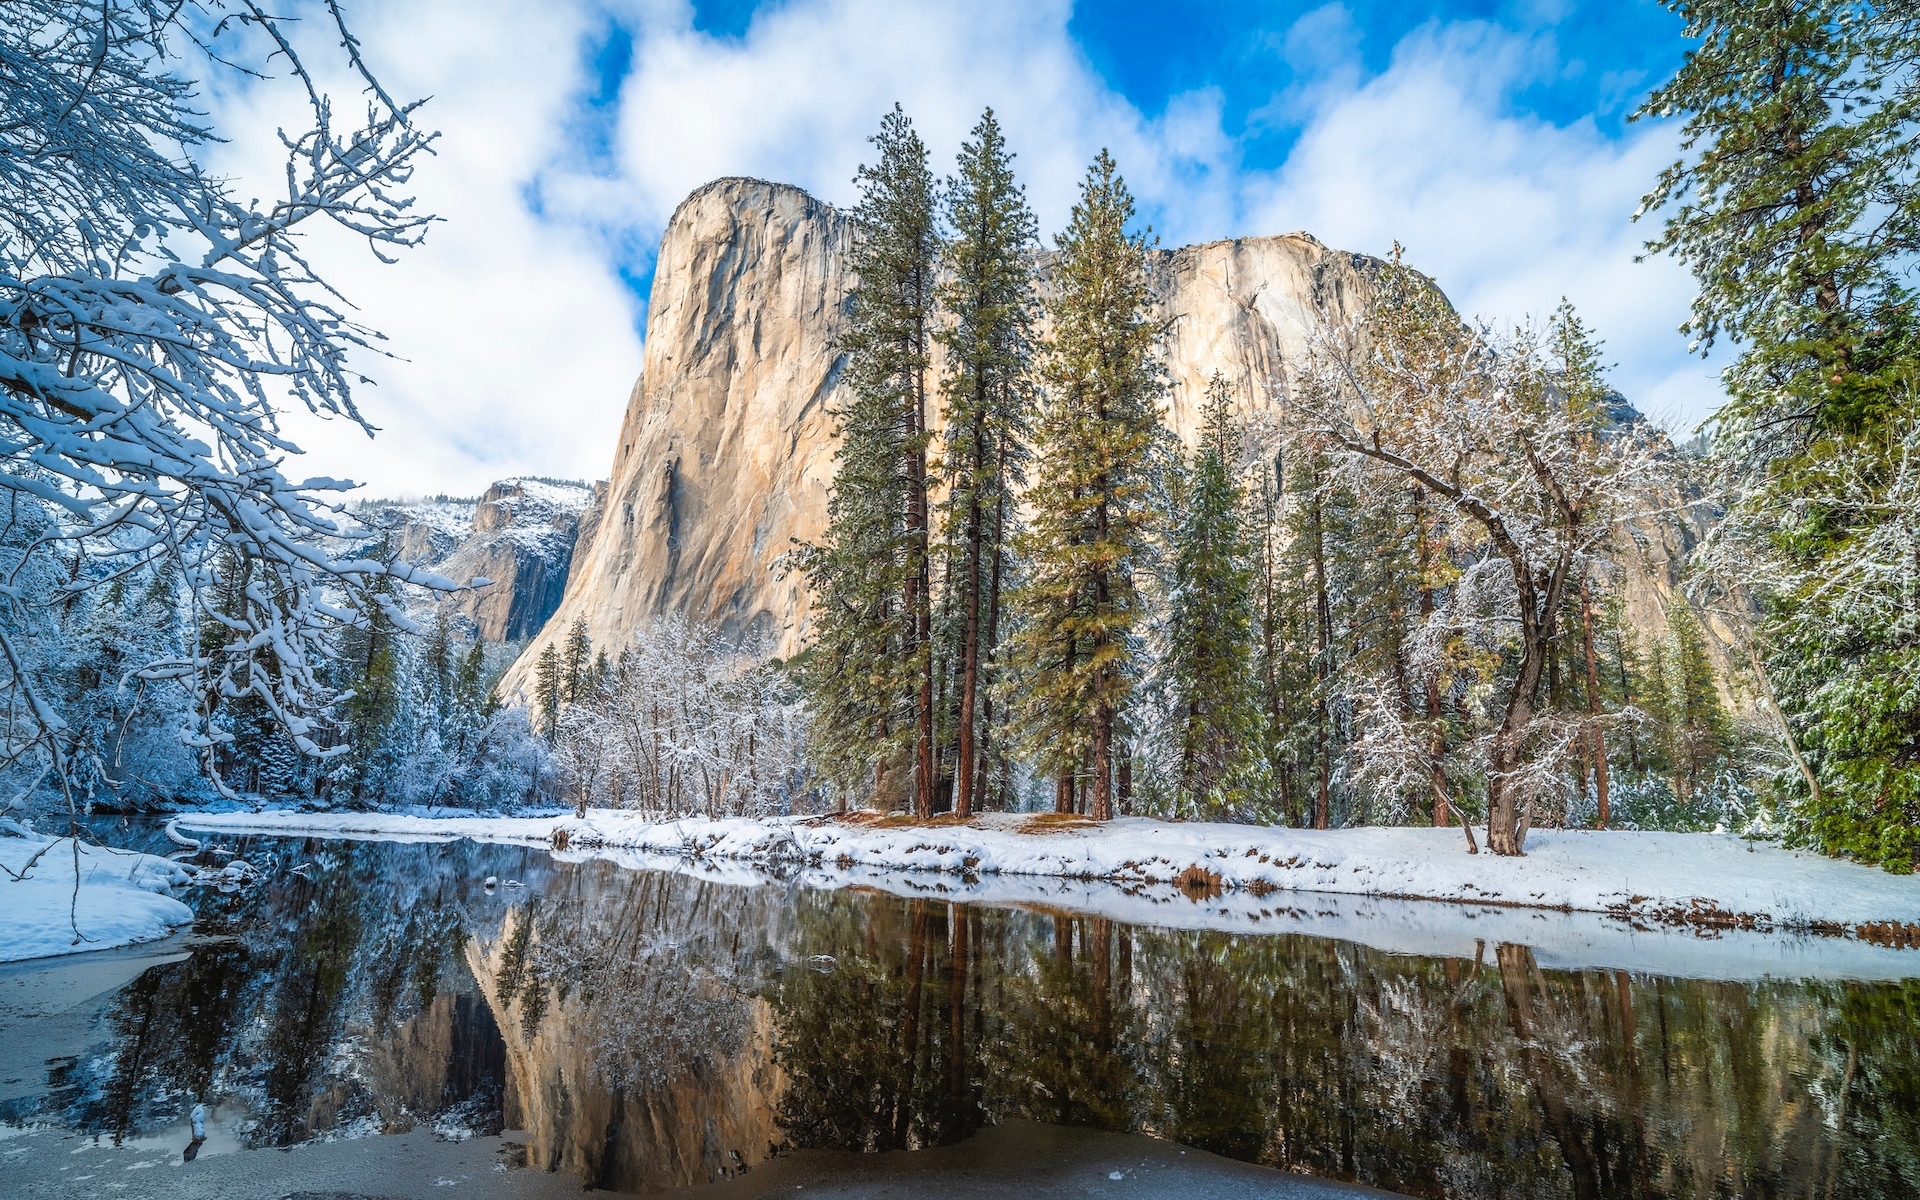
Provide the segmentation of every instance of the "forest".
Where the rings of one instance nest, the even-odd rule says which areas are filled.
[[[330,221],[389,256],[427,236],[406,184],[435,138],[371,76],[342,24],[340,46],[372,107],[350,127],[319,92],[285,140],[287,194],[250,203],[193,155],[217,136],[195,113],[193,83],[161,64],[192,38],[157,0],[107,10],[114,37],[94,39],[91,8],[37,0],[0,31],[8,153],[0,156],[1,687],[6,691],[3,821],[223,800],[349,806],[568,804],[721,815],[874,807],[930,817],[1012,809],[1297,825],[1457,824],[1467,844],[1516,855],[1534,826],[1728,830],[1912,871],[1920,847],[1920,417],[1912,272],[1920,239],[1920,18],[1896,6],[1676,4],[1693,49],[1636,115],[1682,128],[1681,156],[1647,186],[1647,252],[1683,262],[1699,285],[1685,337],[1719,366],[1728,402],[1699,432],[1658,429],[1609,385],[1604,338],[1567,304],[1542,318],[1461,315],[1397,248],[1368,267],[1371,295],[1358,320],[1322,320],[1307,355],[1248,395],[1216,377],[1193,437],[1174,436],[1151,304],[1153,236],[1107,151],[1089,166],[1065,228],[1044,243],[995,113],[984,112],[945,178],[902,109],[885,114],[859,177],[829,529],[782,559],[813,595],[810,643],[785,662],[687,622],[666,622],[625,646],[594,646],[583,624],[540,656],[529,706],[495,694],[514,648],[481,644],[442,603],[464,585],[402,562],[329,480],[292,481],[277,412],[291,404],[360,425],[350,355],[382,351],[300,252],[302,230]],[[269,17],[223,24],[207,68],[292,55]],[[1647,553],[1682,546],[1686,572],[1648,615]]]

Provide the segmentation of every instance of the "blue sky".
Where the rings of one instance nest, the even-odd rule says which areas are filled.
[[[838,205],[853,200],[852,176],[881,113],[897,99],[915,119],[942,170],[984,104],[998,110],[1044,228],[1058,228],[1091,155],[1111,147],[1164,245],[1305,229],[1335,247],[1384,255],[1395,240],[1468,312],[1503,321],[1544,314],[1568,295],[1607,339],[1616,383],[1642,406],[1682,427],[1703,420],[1718,402],[1717,364],[1689,357],[1679,333],[1692,284],[1672,262],[1633,262],[1652,227],[1629,220],[1643,192],[1678,147],[1671,122],[1627,122],[1628,113],[1682,58],[1679,19],[1648,0],[1539,0],[1523,3],[1338,0],[1327,4],[1072,2],[1068,0],[772,0],[358,0],[348,9],[390,89],[434,97],[425,114],[445,132],[440,157],[420,173],[421,204],[447,219],[422,251],[378,271],[344,259],[344,284],[404,360],[372,364],[367,412],[390,433],[369,445],[327,427],[300,436],[379,492],[471,491],[510,471],[602,477],[639,359],[654,249],[674,205],[716,175],[747,174],[795,183]],[[266,113],[235,102],[221,120],[262,123]]]

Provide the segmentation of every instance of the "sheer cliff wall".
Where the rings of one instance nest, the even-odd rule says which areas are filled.
[[[669,612],[713,622],[732,636],[762,638],[775,654],[792,654],[805,638],[809,600],[802,580],[779,569],[794,539],[815,540],[823,532],[836,443],[830,409],[839,399],[843,361],[835,346],[846,320],[848,224],[844,216],[795,187],[747,179],[720,179],[697,190],[680,205],[663,236],[650,298],[642,374],[632,391],[596,526],[580,539],[560,606],[508,675],[504,694],[527,688],[538,652],[583,616],[597,646],[614,650],[650,621]],[[1367,292],[1376,261],[1328,249],[1306,234],[1222,241],[1155,253],[1153,279],[1169,377],[1168,420],[1178,435],[1191,440],[1206,380],[1217,370],[1226,375],[1243,407],[1265,408],[1284,364],[1304,353],[1314,314],[1323,308],[1341,318],[1357,310]]]

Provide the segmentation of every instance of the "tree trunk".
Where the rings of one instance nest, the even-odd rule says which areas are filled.
[[[962,820],[971,816],[973,804],[975,741],[974,729],[979,662],[982,528],[977,488],[984,465],[983,434],[977,412],[972,439],[972,472],[966,510],[966,556],[963,574],[963,634],[958,741],[955,775],[954,815]]]
[[[1599,722],[1599,688],[1597,662],[1592,626],[1591,590],[1588,579],[1582,574],[1580,592],[1583,651],[1585,660],[1587,700],[1597,802],[1597,828],[1608,829],[1610,818],[1609,771],[1604,733]]]
[[[918,693],[916,705],[915,770],[915,814],[924,820],[932,816],[934,783],[933,744],[933,692],[929,552],[929,525],[925,367],[916,368],[912,382],[912,410],[909,416],[909,450],[907,458],[909,494],[908,530],[911,552],[915,559],[907,581],[909,622],[912,642],[911,654],[918,656]],[[924,304],[914,329],[912,349],[917,363],[925,364],[927,327]],[[916,296],[926,295],[927,280],[916,278]]]
[[[985,799],[990,793],[987,781],[991,760],[991,742],[993,718],[993,671],[998,649],[998,626],[1004,554],[1006,515],[1005,487],[1001,486],[996,492],[991,568],[989,574],[987,608],[984,635],[984,666],[980,682],[981,700],[976,796]],[[1005,446],[998,451],[996,477],[1004,483],[1006,476]]]
[[[1424,686],[1425,715],[1431,730],[1429,774],[1433,797],[1433,827],[1445,827],[1450,821],[1450,807],[1444,769],[1446,737],[1438,672],[1429,671]],[[1423,517],[1424,490],[1416,485],[1413,490],[1418,579],[1418,609],[1423,625],[1432,618],[1436,607],[1433,590],[1430,583],[1429,543]],[[1464,818],[1461,823],[1472,847],[1471,830]]]
[[[1089,816],[1096,821],[1107,821],[1113,818],[1111,762],[1114,715],[1112,706],[1104,701],[1096,707],[1092,753],[1092,772]],[[1097,676],[1097,685],[1103,693],[1107,684],[1108,670],[1102,667]]]
[[[1328,714],[1325,695],[1325,689],[1331,666],[1332,619],[1327,587],[1322,510],[1316,491],[1312,503],[1312,542],[1316,589],[1315,612],[1316,647],[1315,666],[1315,748],[1318,777],[1313,824],[1314,829],[1328,829],[1330,821],[1330,778]]]

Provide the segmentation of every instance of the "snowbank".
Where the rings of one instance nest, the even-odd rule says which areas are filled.
[[[1521,859],[1466,854],[1458,830],[1377,827],[1320,831],[1123,818],[1105,824],[993,813],[968,822],[904,823],[871,817],[650,821],[603,810],[584,818],[445,818],[359,813],[240,813],[187,817],[184,826],[224,831],[440,839],[461,837],[580,850],[607,848],[696,860],[775,863],[844,872],[933,873],[965,879],[1005,876],[1107,881],[1127,887],[1171,886],[1200,898],[1235,894],[1257,902],[1278,893],[1328,893],[1607,914],[1636,925],[1681,924],[1719,928],[1850,933],[1897,945],[1920,939],[1920,879],[1723,835],[1535,830]]]
[[[117,947],[161,938],[193,920],[192,909],[169,893],[171,887],[189,882],[189,872],[171,861],[153,855],[81,845],[76,856],[74,842],[0,835],[0,861],[8,870],[0,879],[0,963]],[[39,856],[23,880],[11,878]]]

